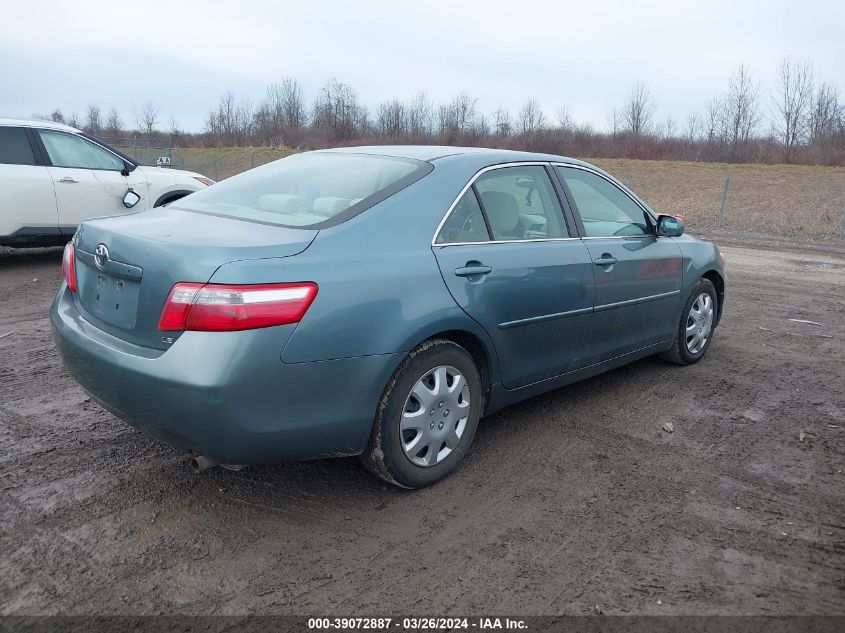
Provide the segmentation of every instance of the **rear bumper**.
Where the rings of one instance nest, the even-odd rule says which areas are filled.
[[[91,396],[105,408],[140,431],[176,448],[197,451],[219,462],[237,464],[266,463],[355,454],[364,451],[382,390],[400,359],[394,354],[285,365],[279,356],[295,325],[240,332],[186,332],[166,351],[140,347],[111,336],[87,322],[76,307],[69,290],[63,285],[51,308],[51,319],[60,353],[69,372]]]

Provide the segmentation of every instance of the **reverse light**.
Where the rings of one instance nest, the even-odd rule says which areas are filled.
[[[178,283],[171,289],[161,315],[158,328],[163,331],[178,330],[205,331],[234,331],[260,328],[299,322],[307,311],[317,294],[318,286],[311,282],[252,285],[235,285]]]
[[[61,266],[63,275],[71,292],[76,293],[77,291],[77,283],[75,263],[75,250],[72,242],[68,242],[64,249]]]
[[[205,185],[208,186],[215,184],[215,181],[205,177],[199,176],[194,176],[193,178],[199,181]]]

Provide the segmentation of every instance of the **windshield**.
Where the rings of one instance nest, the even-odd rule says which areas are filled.
[[[382,200],[427,174],[433,168],[427,162],[373,155],[315,152],[291,156],[233,177],[173,203],[172,208],[291,227],[320,228],[340,223]]]

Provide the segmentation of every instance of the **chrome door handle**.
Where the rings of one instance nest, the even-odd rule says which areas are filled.
[[[594,260],[594,264],[601,266],[609,266],[618,262],[617,258],[613,257],[608,254],[603,254],[602,257],[598,258]]]
[[[78,183],[78,180],[74,178],[67,176],[60,178],[58,182],[65,183],[69,183],[71,184]]]
[[[455,269],[454,274],[460,277],[467,277],[477,275],[486,275],[493,271],[491,267],[479,264],[473,264]]]

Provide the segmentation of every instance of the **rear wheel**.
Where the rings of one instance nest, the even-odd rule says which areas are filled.
[[[663,359],[682,365],[692,364],[700,360],[704,355],[711,342],[715,328],[718,309],[718,299],[714,285],[707,279],[701,278],[693,290],[683,310],[673,347],[660,355]]]
[[[388,383],[378,407],[369,444],[361,459],[371,471],[392,484],[407,488],[417,488],[429,485],[444,477],[457,467],[470,446],[476,430],[482,406],[482,389],[478,370],[470,354],[457,344],[446,340],[432,340],[424,343],[410,352]]]

